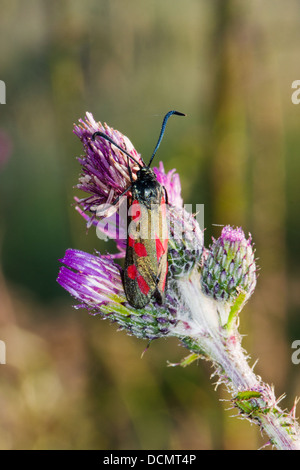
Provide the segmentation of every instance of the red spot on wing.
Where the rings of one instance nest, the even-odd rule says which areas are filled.
[[[165,199],[166,198],[162,197],[161,202],[161,211],[162,217],[166,217],[166,208]]]
[[[133,247],[135,242],[135,239],[133,237],[129,236],[128,237],[128,243],[130,247]]]
[[[137,276],[138,272],[136,266],[134,265],[129,265],[127,268],[127,274],[129,278],[134,280]]]
[[[163,254],[167,251],[168,245],[168,239],[165,239],[162,243],[159,237],[156,234],[156,245],[157,261],[159,261],[159,260]]]
[[[138,285],[141,291],[144,295],[147,295],[150,289],[150,288],[147,283],[142,276],[139,275],[137,279]]]
[[[164,250],[167,251],[168,247],[168,238],[166,238],[163,243]]]
[[[132,203],[131,212],[132,220],[137,221],[141,216],[141,209],[138,201],[136,200],[135,199]]]
[[[136,244],[135,242],[134,249],[135,253],[140,257],[143,257],[148,255],[145,245],[141,243],[137,242]]]

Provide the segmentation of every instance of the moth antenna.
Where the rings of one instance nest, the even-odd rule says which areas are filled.
[[[92,140],[94,141],[97,136],[101,137],[108,141],[124,153],[132,160],[141,168],[143,168],[143,165],[142,165],[133,157],[124,149],[121,147],[116,143],[108,136],[102,132],[98,131],[92,135]]]
[[[174,115],[182,116],[186,116],[186,114],[173,110],[167,113],[164,118],[162,124],[159,138],[149,163],[148,166],[149,168],[157,151],[159,147],[163,136],[165,131],[165,129],[167,122],[171,115],[176,114]]]

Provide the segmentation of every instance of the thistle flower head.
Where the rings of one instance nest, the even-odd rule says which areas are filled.
[[[137,310],[130,306],[125,297],[121,274],[121,268],[111,260],[98,254],[94,255],[77,250],[68,249],[60,261],[64,264],[61,268],[57,279],[58,283],[72,295],[79,303],[76,308],[85,308],[93,315],[99,314],[105,319],[118,323],[121,329],[125,329],[130,334],[140,338],[152,340],[170,334],[171,329],[175,326],[177,321],[176,316],[177,302],[171,293],[167,294],[165,304],[161,306],[154,302],[141,309]]]
[[[91,113],[87,112],[84,120],[80,119],[78,125],[74,125],[74,132],[80,139],[84,148],[84,155],[77,159],[81,165],[81,174],[76,187],[90,195],[81,199],[76,197],[75,199],[78,204],[77,211],[87,220],[88,226],[97,224],[96,212],[98,207],[104,204],[112,204],[131,184],[129,169],[135,181],[139,167],[134,161],[130,159],[114,145],[102,138],[91,139],[95,132],[103,132],[109,137],[118,145],[129,153],[139,164],[144,165],[143,160],[128,138],[120,132],[108,126],[106,123],[96,122]],[[158,180],[165,188],[167,192],[169,204],[178,207],[182,207],[183,202],[181,196],[181,186],[179,176],[174,169],[166,173],[162,162],[160,162],[158,168],[153,168]],[[125,196],[131,194],[128,191]]]
[[[201,281],[203,290],[206,294],[217,300],[232,301],[242,292],[246,293],[248,299],[254,290],[256,283],[256,269],[251,234],[247,240],[241,228],[233,228],[226,225],[223,229],[220,237],[211,244],[210,248],[204,256]]]
[[[200,228],[198,223],[192,214],[188,213],[183,207],[172,207],[170,206],[168,211],[169,223],[169,240],[168,249],[169,271],[169,276],[175,279],[186,276],[190,273],[196,264],[200,262],[202,256],[204,244],[204,237],[203,232]]]
[[[64,257],[60,260],[65,266],[61,267],[57,281],[75,298],[81,301],[92,313],[94,308],[108,305],[113,299],[124,298],[123,288],[118,265],[103,257],[89,254],[78,250],[68,249]]]
[[[129,165],[134,180],[139,167],[135,162],[131,160],[115,146],[103,138],[92,139],[93,134],[99,131],[104,133],[112,139],[113,141],[132,155],[134,159],[142,165],[143,163],[141,158],[128,138],[118,131],[110,127],[106,124],[96,123],[91,113],[86,113],[85,121],[81,119],[79,120],[80,124],[75,126],[73,132],[78,136],[83,144],[85,154],[78,158],[82,171],[77,188],[89,194],[89,196],[77,201],[84,210],[95,214],[98,205],[108,204],[114,201],[131,183],[128,168]]]

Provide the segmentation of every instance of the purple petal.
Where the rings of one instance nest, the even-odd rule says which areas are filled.
[[[114,263],[111,259],[103,257],[99,255],[92,255],[78,250],[68,249],[64,257],[60,260],[65,266],[61,267],[57,280],[60,285],[64,288],[74,297],[78,300],[85,303],[90,307],[95,307],[110,302],[112,296],[117,295],[125,299],[123,287],[120,272],[120,267]]]
[[[183,207],[183,201],[181,197],[181,185],[179,175],[177,174],[175,169],[171,170],[167,173],[165,173],[163,162],[159,162],[159,168],[154,167],[153,169],[157,177],[157,179],[166,189],[168,196],[168,203],[176,207]]]
[[[235,241],[240,242],[242,242],[246,240],[245,235],[241,227],[234,228],[228,225],[222,229],[222,230],[220,238],[224,241],[235,242]]]

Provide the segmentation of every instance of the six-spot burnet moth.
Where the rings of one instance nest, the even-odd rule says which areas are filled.
[[[172,115],[186,116],[184,114],[174,110],[167,113],[164,117],[158,141],[148,165],[142,165],[124,149],[117,144],[108,136],[101,132],[95,132],[92,137],[92,141],[98,136],[104,138],[124,153],[139,166],[135,180],[133,180],[132,173],[128,163],[128,168],[131,184],[114,203],[115,205],[122,195],[131,190],[131,196],[127,198],[128,202],[128,221],[127,244],[123,280],[126,297],[129,303],[136,308],[142,308],[149,303],[152,297],[161,305],[164,300],[167,281],[168,265],[168,229],[166,212],[167,196],[165,188],[159,183],[155,174],[150,166],[161,142],[168,119]]]

